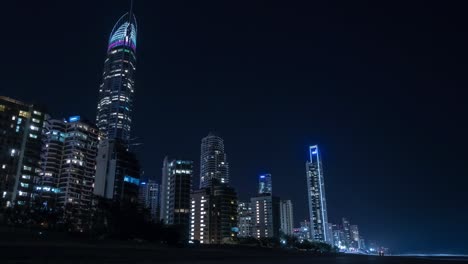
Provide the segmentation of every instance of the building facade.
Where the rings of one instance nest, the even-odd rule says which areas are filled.
[[[252,237],[253,235],[252,231],[253,229],[253,221],[251,203],[249,202],[239,202],[238,205],[238,225],[239,231],[237,236],[240,237]]]
[[[75,224],[75,227],[81,230],[86,227],[83,226],[92,204],[98,141],[98,130],[96,126],[90,122],[81,120],[79,116],[73,116],[65,120],[54,119],[50,119],[46,121],[44,137],[44,142],[42,154],[41,171],[42,177],[41,186],[37,188],[47,203],[55,193],[56,200],[54,204],[56,208],[61,208],[65,213],[64,217]]]
[[[200,188],[205,188],[210,187],[212,180],[215,179],[222,184],[229,184],[229,167],[224,147],[224,143],[223,139],[211,133],[206,137],[201,140],[201,148],[200,171]]]
[[[1,206],[11,206],[15,205],[24,206],[31,206],[37,197],[36,187],[40,181],[40,156],[42,145],[42,131],[45,118],[44,109],[35,105],[25,103],[6,97],[0,96],[0,198]]]
[[[104,139],[119,139],[125,142],[129,141],[132,121],[133,104],[135,88],[136,54],[137,25],[135,16],[130,12],[123,15],[117,22],[112,30],[108,41],[107,54],[104,65],[103,79],[99,89],[99,100],[97,108],[97,114],[96,123]]]
[[[217,184],[216,180],[211,183],[211,187],[198,190],[193,192],[191,196],[191,209],[190,232],[189,239],[192,241],[197,240],[205,244],[217,244],[230,243],[236,236],[238,232],[237,221],[237,194],[233,188],[223,184]]]
[[[327,227],[328,220],[325,193],[325,188],[322,163],[318,145],[309,147],[310,160],[306,162],[306,166],[307,186],[309,209],[311,228],[311,236],[314,241],[329,242]]]
[[[161,218],[166,224],[175,225],[180,225],[183,230],[184,239],[188,239],[190,214],[190,197],[192,189],[193,167],[193,161],[183,160],[178,159],[170,160],[166,156],[163,163],[162,179],[161,204]]]
[[[152,222],[158,222],[160,218],[159,219],[160,213],[159,215],[160,207],[159,203],[160,201],[160,185],[155,181],[150,179],[146,181],[140,181],[139,196],[139,201],[143,208],[150,211],[149,212]]]
[[[117,139],[106,139],[100,141],[98,148],[98,153],[96,161],[96,172],[94,194],[103,198],[111,200],[117,203],[138,203],[138,194],[140,182],[140,166],[135,154],[128,149],[128,144]]]
[[[293,208],[292,201],[290,200],[281,200],[280,203],[280,224],[281,228],[280,228],[282,233],[288,235],[293,235],[293,226],[294,222],[293,217]]]
[[[280,227],[281,227],[280,218],[280,199],[277,197],[269,195],[265,195],[251,198],[251,204],[253,212],[253,233],[254,237],[258,238],[262,238],[279,237]]]

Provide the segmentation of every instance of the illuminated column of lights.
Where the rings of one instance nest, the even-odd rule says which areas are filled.
[[[327,231],[327,225],[328,221],[326,205],[324,181],[322,163],[318,145],[309,146],[309,152],[310,158],[306,165],[307,182],[309,206],[309,210],[311,226],[311,235],[313,240],[329,242]]]

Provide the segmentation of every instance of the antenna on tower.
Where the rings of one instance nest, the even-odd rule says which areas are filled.
[[[133,15],[133,6],[134,0],[131,0],[130,3],[129,19],[129,24],[131,24],[131,22]]]

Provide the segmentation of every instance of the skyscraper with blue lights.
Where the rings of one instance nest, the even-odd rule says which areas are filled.
[[[120,139],[127,142],[130,138],[132,118],[134,91],[134,76],[136,68],[136,49],[137,27],[136,19],[131,10],[122,16],[117,22],[111,32],[108,43],[107,54],[104,65],[103,79],[99,89],[99,100],[97,108],[97,115],[96,120],[97,126],[105,139]]]
[[[259,175],[259,195],[272,195],[272,181],[271,174],[261,174],[263,175]]]
[[[309,208],[310,220],[311,238],[316,241],[329,242],[327,228],[328,221],[325,194],[325,189],[323,171],[321,158],[318,146],[314,145],[309,147],[310,160],[306,162],[306,167],[307,185]]]

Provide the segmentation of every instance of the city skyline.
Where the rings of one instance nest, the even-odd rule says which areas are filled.
[[[372,19],[380,21],[384,31],[409,50],[420,41],[414,40],[405,46],[399,42],[399,36],[384,17],[344,15],[332,7],[318,5],[314,10],[322,10],[337,21],[336,25],[314,12],[315,18],[292,16],[289,11],[300,12],[298,6],[286,12],[272,8],[268,14],[252,12],[268,20],[282,12],[291,18],[288,29],[269,25],[244,10],[247,21],[260,28],[266,28],[261,37],[276,40],[275,33],[288,38],[297,48],[280,38],[265,51],[259,49],[267,43],[255,38],[223,3],[203,11],[188,3],[182,11],[187,19],[173,24],[177,8],[169,4],[149,4],[154,10],[141,3],[134,8],[144,26],[138,33],[146,38],[139,46],[139,68],[137,86],[133,135],[145,144],[138,149],[146,176],[159,176],[160,167],[152,168],[155,160],[160,161],[164,155],[185,157],[196,161],[199,154],[199,140],[210,131],[216,131],[225,141],[229,156],[231,182],[243,200],[256,192],[255,183],[259,174],[266,170],[275,176],[275,193],[294,202],[296,219],[307,219],[307,207],[299,202],[305,200],[307,193],[297,186],[304,185],[303,161],[307,158],[304,149],[313,144],[321,145],[326,171],[327,195],[330,223],[337,223],[343,214],[358,224],[363,234],[395,249],[462,250],[463,242],[449,239],[455,232],[444,219],[435,218],[426,223],[426,215],[436,209],[440,214],[467,218],[462,204],[455,208],[443,205],[456,203],[465,182],[456,176],[465,171],[461,143],[455,139],[467,129],[461,128],[448,134],[443,128],[453,125],[447,116],[458,120],[466,111],[453,112],[455,105],[446,94],[431,96],[425,89],[436,91],[446,79],[444,74],[435,74],[430,81],[420,79],[421,75],[408,75],[414,65],[425,70],[440,69],[435,62],[429,66],[405,55],[397,48],[382,41],[387,35],[376,33],[372,27],[365,27],[349,46],[338,44],[350,39],[347,32],[340,31],[339,25],[347,29],[356,29],[342,21],[341,14],[355,23]],[[37,50],[45,50],[53,39],[58,57],[71,50],[63,60],[49,53],[47,59],[19,42],[27,39],[7,29],[15,38],[15,59],[8,53],[6,73],[12,76],[25,67],[37,69],[30,73],[31,80],[7,78],[2,94],[28,103],[37,103],[50,106],[49,112],[58,117],[79,114],[88,118],[94,116],[98,87],[109,30],[124,10],[128,10],[128,2],[113,5],[101,2],[95,10],[89,10],[87,4],[78,3],[75,10],[68,10],[67,16],[50,10],[60,10],[61,4],[47,3],[37,8],[53,15],[40,18],[50,22],[60,17],[63,25],[53,25],[63,29],[70,27],[72,31],[63,30],[63,37],[43,36],[41,31],[29,30],[33,38],[38,39]],[[287,66],[292,62],[284,55],[278,55],[278,64],[270,59],[268,50],[282,49],[283,44],[292,55],[303,55],[313,63],[298,62],[289,72]],[[290,29],[302,20],[319,22],[326,30],[300,28],[300,33]],[[374,53],[391,63],[395,80],[384,73],[389,69],[370,58]],[[431,235],[444,244],[428,242],[420,225],[423,221],[425,226],[438,231]],[[380,54],[377,49],[363,50],[367,45],[364,36],[368,36],[390,54]],[[295,92],[300,87],[311,90],[300,98],[279,92],[283,86]],[[223,51],[247,54],[241,58],[253,62],[253,68]],[[72,42],[76,30],[93,41]],[[404,19],[422,27],[403,11],[392,9]],[[219,21],[215,26],[201,18],[208,14]],[[435,183],[440,174],[449,179],[442,187]],[[38,14],[28,13],[30,17],[19,23],[20,28],[31,19],[38,18]],[[87,21],[75,20],[85,9],[88,15]],[[426,193],[441,190],[441,201]],[[301,43],[316,43],[322,40],[307,52]],[[255,39],[251,45],[244,44],[240,37]],[[233,92],[233,96],[219,94],[220,89]],[[319,114],[310,116],[313,107],[320,109]],[[435,61],[444,62],[445,56],[438,54]],[[228,23],[224,32],[218,32],[222,23]],[[420,93],[428,98],[427,104],[421,101]],[[216,39],[208,37],[216,32],[221,36]],[[325,56],[313,49],[326,49]],[[76,80],[75,72],[87,80]],[[324,74],[320,74],[319,64],[324,65]],[[406,35],[411,31],[396,27]],[[374,71],[369,69],[369,65],[379,65]],[[170,108],[177,101],[180,109]],[[432,126],[434,116],[440,124]],[[192,19],[196,24],[182,23]],[[217,14],[209,14],[214,9],[219,9]],[[21,9],[13,3],[12,10]],[[358,58],[368,62],[360,65]],[[38,82],[41,91],[34,90]],[[376,91],[387,88],[388,93]],[[422,20],[434,19],[427,15]],[[309,77],[304,71],[314,72]],[[158,12],[154,17],[149,10]],[[353,57],[353,52],[363,55]],[[187,47],[179,43],[191,43]]]

